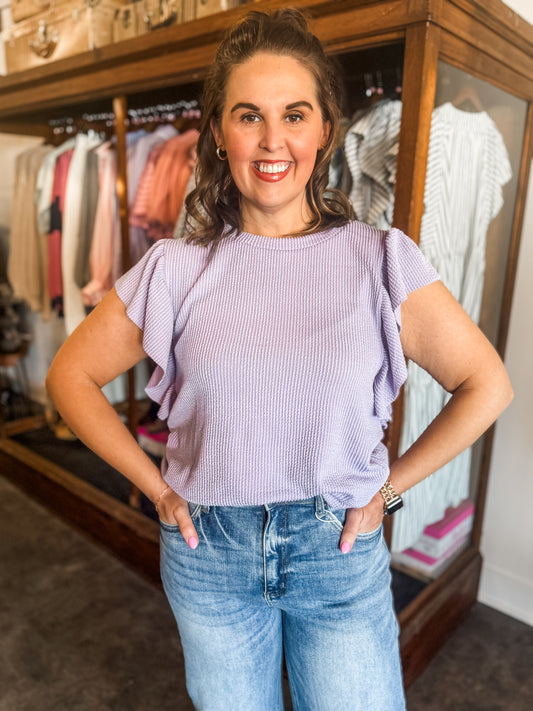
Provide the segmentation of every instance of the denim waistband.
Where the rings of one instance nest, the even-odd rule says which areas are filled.
[[[263,507],[268,510],[281,506],[294,506],[298,505],[303,506],[314,506],[317,514],[321,513],[325,510],[329,508],[322,495],[318,495],[308,499],[291,501],[277,502],[266,504]]]
[[[307,499],[287,501],[275,502],[264,504],[233,506],[202,505],[194,502],[189,502],[189,510],[194,511],[201,509],[206,512],[212,508],[259,509],[265,509],[269,511],[276,508],[284,506],[314,506],[317,516],[331,509],[321,494]]]

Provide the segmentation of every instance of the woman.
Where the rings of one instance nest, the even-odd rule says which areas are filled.
[[[401,494],[474,442],[510,401],[511,389],[499,356],[443,286],[414,243],[397,230],[384,233],[355,221],[345,196],[325,189],[339,118],[335,78],[319,43],[298,11],[283,10],[270,14],[252,12],[223,40],[206,84],[198,154],[197,188],[187,201],[191,229],[187,240],[162,240],[126,275],[60,349],[46,382],[60,412],[80,438],[153,500],[161,520],[161,573],[183,644],[189,693],[197,709],[271,711],[282,708],[281,665],[285,655],[294,709],[313,711],[396,711],[404,708],[397,628],[390,589],[389,556],[382,534],[382,516],[401,506]],[[144,454],[101,393],[101,387],[148,355],[158,364],[147,389],[171,430],[162,474]],[[446,407],[410,450],[389,467],[382,437],[394,400],[406,376],[405,355],[424,367],[453,395]]]

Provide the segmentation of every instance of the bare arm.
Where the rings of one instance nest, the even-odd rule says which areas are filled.
[[[132,367],[146,356],[142,346],[142,332],[127,316],[124,304],[113,289],[81,324],[62,346],[53,361],[46,380],[46,387],[62,417],[81,440],[98,455],[125,476],[154,503],[167,487],[158,468],[140,447],[102,391],[103,386]],[[189,516],[186,502],[172,492],[167,492],[161,500],[160,512],[163,519],[171,523],[178,522],[186,541],[197,536]]]
[[[402,305],[402,325],[401,340],[405,355],[430,373],[452,396],[441,412],[407,451],[391,465],[390,479],[395,490],[401,494],[437,470],[475,442],[497,418],[512,400],[512,388],[500,357],[487,339],[441,282],[436,282],[411,293]],[[365,508],[350,511],[340,545],[346,540],[350,549],[359,530],[370,530],[378,524],[383,508],[383,501],[379,492]]]

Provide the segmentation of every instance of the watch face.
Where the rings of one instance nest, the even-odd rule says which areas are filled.
[[[397,499],[392,501],[391,503],[386,506],[385,513],[388,515],[392,514],[401,508],[402,508],[403,504],[403,500],[399,497]]]

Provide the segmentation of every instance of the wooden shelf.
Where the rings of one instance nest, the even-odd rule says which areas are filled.
[[[257,9],[274,8],[286,5],[285,0],[260,0],[252,5],[246,5],[200,19],[162,29],[144,35],[0,78],[0,130],[24,132],[42,123],[52,110],[109,100],[117,95],[201,81],[212,61],[218,44],[228,26],[252,7]],[[533,95],[533,31],[531,26],[497,0],[482,3],[475,0],[455,0],[448,2],[433,0],[387,0],[379,2],[364,0],[293,0],[292,5],[306,9],[312,17],[313,28],[330,52],[340,52],[405,39],[408,28],[418,25],[435,24],[499,62],[520,79],[521,93]]]

